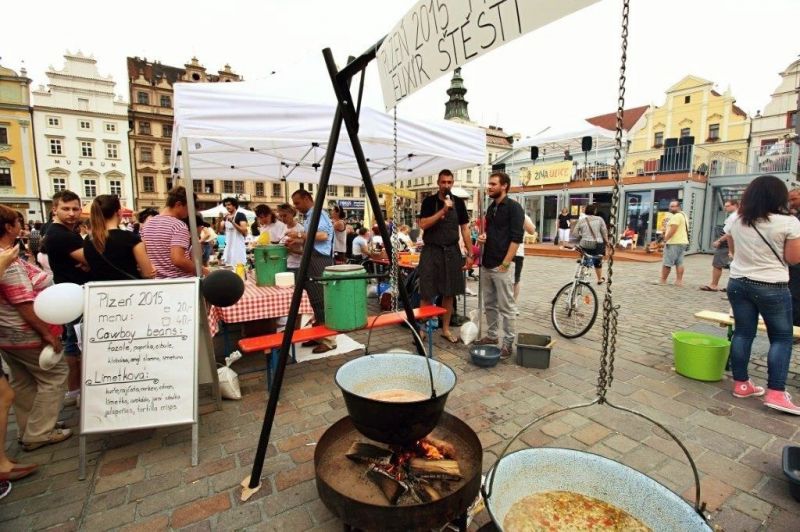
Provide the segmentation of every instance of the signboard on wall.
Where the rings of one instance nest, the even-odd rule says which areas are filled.
[[[574,166],[572,161],[560,161],[554,163],[535,165],[522,171],[520,178],[523,186],[534,186],[551,184],[566,183],[571,181]]]
[[[523,35],[594,3],[600,0],[498,0],[483,3],[477,0],[420,0],[387,35],[377,52],[378,67],[385,106],[388,111],[398,102],[441,76],[494,49]]]

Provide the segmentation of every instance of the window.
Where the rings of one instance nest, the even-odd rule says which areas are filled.
[[[310,184],[308,184],[308,189],[309,193],[313,193],[313,184],[308,183]]]
[[[215,192],[215,188],[214,181],[212,180],[207,180],[205,181],[204,182],[204,192],[208,194],[214,194]]]
[[[84,179],[83,183],[84,187],[84,198],[93,198],[97,196],[97,184],[95,179]]]
[[[139,134],[144,135],[151,135],[151,131],[150,122],[146,121],[140,121],[139,124]]]
[[[81,157],[94,157],[93,152],[93,142],[89,141],[80,141],[81,153]]]
[[[361,186],[359,189],[359,193],[361,197],[365,197],[366,196],[365,187]]]
[[[163,161],[168,164],[170,163],[171,157],[171,152],[170,148],[163,148]]]
[[[245,191],[244,182],[242,181],[235,181],[234,184],[234,189],[236,194],[243,194]]]
[[[171,177],[165,177],[165,182],[166,190],[168,191],[172,190],[173,186],[173,178]]]
[[[173,128],[172,124],[163,124],[162,127],[162,136],[165,138],[171,138],[172,136],[172,132]]]
[[[105,131],[108,132],[115,132],[117,131],[116,124],[114,123],[105,123]]]
[[[66,179],[64,178],[53,178],[53,189],[54,193],[66,190]]]
[[[691,96],[685,96],[684,98],[684,102],[685,104],[689,104],[691,100]]]
[[[161,95],[160,98],[160,106],[163,107],[171,107],[171,100],[170,96],[166,95]]]
[[[664,143],[664,132],[656,132],[654,136],[654,147],[662,147]]]
[[[55,139],[51,138],[49,141],[49,153],[52,155],[63,155],[62,143],[62,139]]]
[[[351,186],[344,186],[344,197],[349,197],[347,198],[353,197],[354,188]]]
[[[151,147],[140,147],[140,162],[153,162],[153,153]]]
[[[719,140],[719,136],[720,126],[717,122],[717,124],[710,124],[709,127],[709,136],[708,140]]]
[[[336,185],[333,185],[329,186],[330,191],[329,194],[331,196],[338,196],[338,186]]]
[[[7,128],[3,127],[0,127],[0,145],[7,145],[8,143],[8,132]]]
[[[466,172],[466,182],[468,183],[472,183],[472,171],[471,169],[467,169]]]
[[[78,98],[78,106],[80,110],[88,111],[89,109],[89,100],[85,98]]]
[[[122,182],[119,180],[109,180],[109,192],[113,195],[122,196]]]
[[[790,128],[795,129],[797,128],[798,116],[798,112],[796,111],[791,111],[787,113],[787,127]]]
[[[201,193],[203,192],[202,188],[203,182],[199,180],[195,180],[191,183],[193,183],[193,189],[194,193]]]
[[[255,185],[255,195],[261,197],[265,196],[264,191],[264,183],[258,181]]]
[[[433,182],[433,176],[428,176],[427,180],[428,184],[432,184]]]
[[[271,195],[274,197],[280,197],[282,194],[282,184],[280,183],[273,183],[272,186],[272,191]]]
[[[48,116],[50,117],[47,117],[47,122],[49,127],[59,127],[61,126],[61,122],[59,117],[52,116]]]
[[[153,176],[143,176],[143,191],[151,193],[155,192],[155,181]]]
[[[79,120],[79,129],[84,130],[91,130],[92,126],[91,121],[87,120]]]
[[[225,180],[222,182],[223,186],[223,193],[225,194],[229,194],[233,193],[233,182],[231,181]]]
[[[0,187],[12,187],[11,168],[0,168]]]
[[[138,91],[137,94],[137,102],[138,104],[149,105],[149,94],[146,92],[142,91]]]
[[[106,146],[106,157],[109,159],[118,159],[118,145],[115,143],[107,143]]]
[[[680,137],[682,138],[687,137],[691,135],[691,131],[690,128],[682,128],[680,132]]]

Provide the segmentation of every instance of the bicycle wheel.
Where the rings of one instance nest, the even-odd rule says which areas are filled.
[[[560,335],[566,338],[574,338],[584,335],[593,325],[596,319],[598,311],[598,299],[595,291],[588,283],[580,281],[576,284],[572,283],[565,284],[557,293],[552,302],[551,319],[553,326]],[[575,291],[571,290],[575,284]]]

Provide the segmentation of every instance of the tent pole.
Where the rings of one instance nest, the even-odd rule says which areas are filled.
[[[222,409],[221,397],[218,374],[216,370],[216,362],[212,339],[207,319],[208,311],[205,299],[202,295],[198,298],[197,314],[199,321],[200,346],[198,350],[198,357],[207,361],[207,368],[203,369],[202,363],[198,360],[198,371],[201,375],[200,382],[205,383],[210,381],[217,411]],[[183,173],[186,191],[187,204],[189,216],[189,226],[191,235],[192,254],[195,266],[196,276],[201,279],[203,275],[202,252],[197,225],[197,211],[194,199],[193,180],[191,176],[190,160],[188,148],[188,141],[185,137],[180,140],[180,155],[182,159]]]
[[[356,161],[363,180],[364,186],[372,208],[375,221],[379,228],[387,254],[391,261],[393,256],[392,249],[393,244],[382,213],[379,200],[367,165],[366,160],[358,135],[358,116],[354,106],[349,87],[351,77],[341,77],[337,71],[331,50],[327,48],[323,50],[323,54],[338,102],[338,109],[342,109],[342,115],[348,134]],[[416,326],[416,321],[404,283],[399,282],[398,286],[400,298],[403,304],[407,320],[412,326]],[[417,351],[422,356],[425,352],[423,346],[417,335],[413,335]],[[374,53],[370,59],[363,62],[361,68],[365,69],[371,59],[375,58]],[[350,71],[347,75],[354,76],[357,71]]]
[[[307,238],[304,244],[303,253],[291,302],[279,355],[278,364],[269,396],[251,474],[241,485],[246,488],[242,494],[242,500],[247,500],[259,487],[268,443],[277,408],[279,397],[298,316],[304,288],[308,280],[308,269],[315,242],[314,238]],[[320,178],[319,187],[315,200],[308,235],[315,235],[318,229],[327,189],[341,129],[343,104],[339,103],[336,109]]]

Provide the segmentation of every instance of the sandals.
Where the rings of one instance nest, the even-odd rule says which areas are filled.
[[[601,279],[597,281],[597,286],[602,285],[604,284],[606,280],[605,277],[601,277]]]
[[[721,290],[713,288],[712,287],[708,285],[704,285],[699,288],[699,290],[704,291],[713,292],[717,292]]]
[[[444,333],[444,331],[441,335],[445,340],[451,343],[455,344],[459,341],[457,337],[452,334],[452,332]]]

